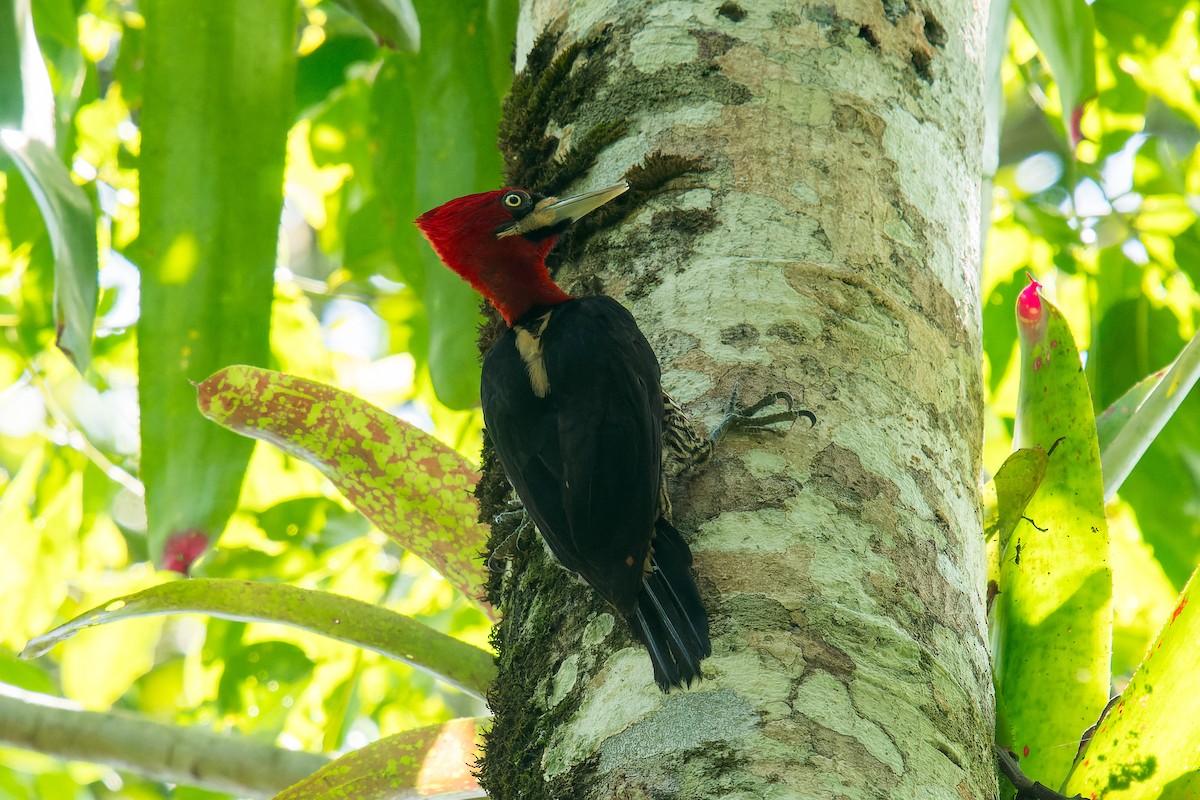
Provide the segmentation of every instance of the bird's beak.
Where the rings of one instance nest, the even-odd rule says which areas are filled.
[[[498,237],[539,233],[556,233],[560,232],[590,212],[614,199],[629,189],[629,184],[624,181],[609,187],[566,198],[547,197],[540,201],[531,213],[519,220],[513,226],[498,233]]]
[[[629,184],[623,181],[609,187],[562,199],[548,198],[550,202],[541,210],[550,214],[550,225],[556,225],[565,222],[569,224],[573,223],[587,214],[629,190]]]

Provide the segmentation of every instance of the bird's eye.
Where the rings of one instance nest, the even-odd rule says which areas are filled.
[[[509,192],[503,196],[502,201],[506,207],[513,209],[517,209],[521,207],[525,201],[525,197],[521,194],[517,192]]]

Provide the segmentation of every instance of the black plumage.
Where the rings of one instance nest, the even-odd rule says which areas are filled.
[[[547,272],[545,258],[560,232],[586,214],[622,195],[630,186],[626,182],[567,198],[542,197],[516,187],[460,197],[422,214],[415,222],[443,261],[490,301],[509,327],[485,358],[482,377],[483,412],[494,449],[523,503],[559,561],[596,589],[626,620],[650,653],[657,684],[665,691],[700,677],[700,661],[711,653],[707,619],[691,570],[691,550],[670,523],[669,503],[662,485],[664,406],[657,359],[628,311],[608,297],[573,298],[556,285]],[[685,467],[702,463],[711,453],[711,442],[678,425],[683,413],[671,402],[666,415],[670,445],[693,443],[681,462]]]
[[[665,691],[700,677],[699,662],[711,653],[707,617],[691,572],[691,551],[661,508],[663,399],[657,358],[629,312],[612,298],[597,295],[530,309],[507,330],[485,357],[482,374],[482,401],[486,426],[504,470],[558,561],[593,587],[623,616],[650,653],[656,682]]]

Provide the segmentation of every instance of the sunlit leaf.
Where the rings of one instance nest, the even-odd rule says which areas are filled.
[[[477,696],[483,696],[496,673],[491,654],[434,630],[410,618],[352,598],[281,584],[209,579],[173,580],[104,604],[29,642],[21,656],[33,659],[84,629],[114,621],[163,614],[199,613],[240,621],[280,622],[371,650],[429,672],[434,676]]]
[[[79,39],[78,11],[72,0],[34,0],[32,6],[34,27],[53,95],[53,108],[54,140],[59,146],[59,152],[69,152],[69,146],[62,146],[74,140],[76,116],[81,101],[85,102],[96,98],[96,81],[88,81],[88,67],[82,52]]]
[[[191,383],[230,363],[267,363],[268,330],[282,194],[285,141],[291,118],[297,11],[295,4],[153,0],[140,6],[146,18],[140,190],[141,237],[137,245],[141,271],[141,315],[138,330],[142,448],[141,475],[145,484],[151,554],[160,563],[169,538],[186,533],[212,540],[221,532],[235,505],[252,444],[208,423],[196,411]]]
[[[1134,507],[1141,532],[1179,591],[1189,578],[1200,554],[1200,507],[1194,499],[1200,495],[1200,472],[1190,466],[1200,460],[1200,393],[1192,391],[1143,453],[1120,487],[1120,496]],[[1088,374],[1095,402],[1101,407],[1117,404],[1127,392],[1149,374],[1174,363],[1188,342],[1180,333],[1194,331],[1197,319],[1192,310],[1179,313],[1142,292],[1143,271],[1130,264],[1121,265],[1121,254],[1101,259],[1098,297],[1123,296],[1107,307],[1094,331],[1088,354]],[[1101,450],[1104,462],[1113,457],[1110,444]],[[1115,473],[1107,469],[1105,477],[1106,486]],[[1187,293],[1195,299],[1194,288]],[[1117,288],[1104,288],[1117,282]]]
[[[1022,371],[1014,445],[1021,448],[1041,447],[1048,454],[1045,477],[1013,534],[1013,558],[1001,558],[995,654],[1000,744],[1018,754],[1026,774],[1047,786],[1060,786],[1072,763],[1075,742],[1098,717],[1108,698],[1112,627],[1112,588],[1098,446],[1090,397],[1075,342],[1060,311],[1037,293],[1038,284],[1032,282],[1017,301]]]
[[[995,475],[983,488],[985,534],[987,542],[989,584],[1000,590],[1000,559],[1019,558],[1018,551],[1010,552],[1011,534],[1023,517],[1026,506],[1039,486],[1045,474],[1047,459],[1046,452],[1038,447],[1015,451],[1007,458]]]
[[[477,521],[478,511],[472,492],[479,476],[460,455],[415,427],[354,396],[333,387],[267,370],[238,366],[218,372],[198,386],[200,410],[211,419],[243,435],[270,442],[286,452],[309,462],[334,482],[350,502],[387,534],[437,569],[448,581],[472,600],[482,604],[484,570],[480,554],[486,547],[487,529]]]
[[[68,593],[67,582],[72,575],[72,565],[78,563],[78,537],[79,507],[72,501],[79,490],[80,476],[67,474],[67,481],[55,487],[53,478],[47,478],[54,457],[51,451],[40,446],[31,450],[0,496],[0,601],[0,617],[5,623],[0,629],[0,645],[15,649],[21,646],[21,640],[53,623],[55,612]],[[55,511],[49,518],[38,515],[38,496]]]
[[[20,468],[8,481],[0,498],[0,544],[6,556],[0,562],[0,614],[10,623],[0,630],[0,642],[11,648],[23,634],[18,630],[10,633],[11,621],[25,619],[31,616],[48,616],[46,610],[40,609],[37,615],[27,613],[30,594],[37,578],[32,573],[37,569],[39,550],[36,532],[32,525],[30,510],[44,456],[40,449],[35,449],[26,458]]]
[[[987,360],[989,390],[996,392],[1004,378],[1016,350],[1016,328],[1013,320],[1012,309],[1023,283],[1023,271],[1017,270],[1009,277],[997,283],[988,296],[983,309],[984,350]],[[1003,232],[993,232],[988,239],[998,247],[1004,247],[1009,244]]]
[[[1176,359],[1186,343],[1180,332],[1187,323],[1188,312],[1178,314],[1168,306],[1142,294],[1140,287],[1145,278],[1143,270],[1125,260],[1119,252],[1109,251],[1101,256],[1097,265],[1100,273],[1094,283],[1096,295],[1093,317],[1096,321],[1088,351],[1087,371],[1097,410],[1109,406],[1150,373],[1168,366]]]
[[[287,696],[294,698],[302,694],[313,677],[316,663],[298,644],[278,639],[243,642],[240,646],[224,648],[223,666],[217,686],[215,707],[225,718],[238,718],[244,730],[279,735],[291,711],[290,704],[282,702]]]
[[[91,345],[98,293],[98,263],[95,216],[91,202],[81,188],[72,181],[67,168],[48,145],[12,131],[5,131],[0,136],[0,143],[16,164],[37,203],[50,238],[55,258],[54,311],[58,345],[80,372],[86,372],[91,359]]]
[[[1103,453],[1103,465],[1106,499],[1116,492],[1142,456],[1200,378],[1200,332],[1185,347],[1179,357],[1162,378],[1153,387]],[[1133,388],[1133,392],[1144,385],[1144,381]]]
[[[20,130],[26,137],[40,141],[51,149],[55,146],[56,136],[54,98],[48,69],[40,49],[29,0],[11,0],[0,7],[0,48],[4,51],[0,59],[0,129]],[[39,8],[39,18],[45,10]]]
[[[1047,452],[1040,447],[1017,450],[1011,454],[998,471],[992,482],[996,498],[994,529],[989,525],[987,535],[998,535],[1002,548],[1006,547],[1011,533],[1022,518],[1027,504],[1037,490],[1045,474],[1047,462]]]
[[[369,63],[378,57],[379,51],[374,38],[360,31],[347,31],[333,28],[327,23],[324,32],[324,38],[319,47],[302,55],[298,60],[296,82],[297,112],[300,117],[307,117],[310,109],[323,108],[331,93],[343,88],[353,80],[348,74],[356,63]],[[342,126],[337,131],[343,134],[351,133],[349,126]]]
[[[274,800],[412,800],[468,800],[486,797],[472,774],[473,766],[481,754],[483,720],[477,719],[457,719],[443,724],[410,731],[385,738],[345,755],[321,769],[305,780],[277,795]]]
[[[88,370],[98,294],[98,255],[95,214],[90,199],[71,179],[69,171],[54,149],[55,137],[54,101],[48,73],[39,48],[27,0],[15,0],[0,8],[0,116],[0,150],[12,159],[36,202],[54,253],[53,311],[57,345],[82,374]]]
[[[1197,738],[1193,723],[1200,715],[1200,695],[1195,688],[1195,669],[1200,660],[1200,585],[1193,574],[1168,620],[1118,701],[1109,708],[1066,784],[1066,791],[1113,800],[1182,800],[1200,795],[1200,765],[1197,761]]]
[[[1149,395],[1160,382],[1166,373],[1164,368],[1146,376],[1100,414],[1097,418],[1097,435],[1102,457],[1105,451]]]

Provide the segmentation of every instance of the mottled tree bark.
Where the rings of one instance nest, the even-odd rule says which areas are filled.
[[[599,288],[629,306],[660,356],[665,388],[711,425],[736,384],[748,400],[773,390],[788,390],[818,417],[815,429],[799,423],[783,435],[730,436],[707,471],[675,489],[676,523],[693,542],[698,580],[712,620],[715,647],[699,687],[662,696],[654,686],[647,654],[588,590],[573,584],[524,538],[496,595],[507,615],[497,635],[502,671],[492,703],[497,715],[483,780],[495,798],[991,798],[997,794],[991,750],[993,705],[984,616],[984,566],[978,485],[982,431],[979,239],[984,5],[949,0],[843,1],[526,0],[521,11],[517,67],[546,80],[527,100],[553,106],[521,118],[538,130],[508,131],[510,176],[537,175],[532,153],[561,161],[580,149],[571,190],[612,184],[638,162],[661,169],[662,155],[692,159],[658,192],[647,192],[583,242],[570,242],[558,279],[577,293]]]

